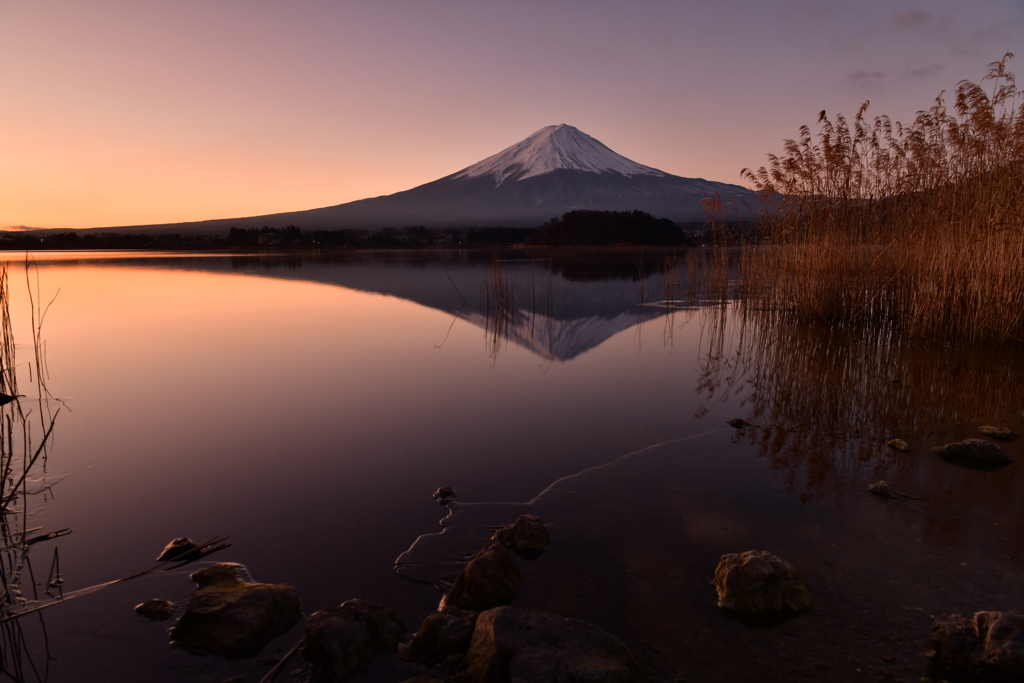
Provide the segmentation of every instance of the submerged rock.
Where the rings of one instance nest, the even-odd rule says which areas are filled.
[[[456,607],[463,610],[480,611],[507,604],[518,594],[521,586],[521,574],[517,564],[505,547],[499,543],[492,543],[481,550],[471,559],[456,578],[450,590],[442,599],[439,609],[443,610],[447,607]]]
[[[194,558],[197,554],[196,550],[197,546],[188,538],[177,538],[170,541],[156,560],[161,562],[175,560],[183,561]]]
[[[135,608],[135,612],[148,619],[155,621],[164,621],[168,619],[172,616],[173,606],[171,602],[160,599],[151,599],[139,604]]]
[[[935,662],[958,674],[977,677],[986,681],[1024,681],[1024,614],[1017,612],[979,612],[970,617],[955,614],[942,616],[933,623],[931,636],[935,655]]]
[[[527,514],[517,518],[515,522],[496,531],[493,536],[493,540],[497,541],[523,558],[529,560],[535,559],[545,552],[551,543],[551,538],[542,520],[537,515]]]
[[[461,610],[452,606],[444,610],[426,616],[418,631],[413,635],[410,645],[418,660],[428,665],[440,662],[451,656],[464,653],[468,649],[479,612]]]
[[[981,433],[995,439],[1005,441],[1012,441],[1021,435],[1017,432],[1007,428],[1003,428],[990,425],[983,425],[978,428]]]
[[[443,505],[446,504],[456,497],[456,494],[453,488],[449,486],[441,486],[432,495],[438,503]]]
[[[320,675],[334,681],[340,681],[352,673],[365,669],[368,663],[379,653],[395,648],[406,632],[406,625],[395,611],[383,605],[355,599],[346,602],[337,607],[329,607],[315,613],[308,618],[305,627],[305,643],[301,655],[311,663]]]
[[[792,564],[767,551],[752,550],[743,553],[723,555],[716,569],[714,581],[719,596],[718,607],[743,614],[758,615],[785,612],[797,613],[810,610],[813,605],[808,583]]]
[[[735,418],[727,421],[729,425],[736,429],[741,429],[749,427],[754,427],[758,426],[739,418]]]
[[[932,451],[945,459],[962,464],[986,467],[1001,466],[1014,462],[998,445],[982,439],[968,439],[963,441],[950,443],[945,445],[933,448]]]
[[[880,480],[869,485],[868,490],[873,494],[881,498],[889,500],[920,500],[915,496],[913,496],[904,491],[893,486],[884,480]]]
[[[903,439],[895,438],[887,442],[888,446],[893,449],[900,452],[907,453],[912,452],[909,446]]]
[[[290,585],[251,583],[243,580],[244,566],[234,563],[219,563],[194,573],[190,577],[200,586],[191,597],[185,612],[171,629],[171,640],[179,646],[233,658],[253,656],[271,639],[289,629],[301,616],[298,594]]]
[[[624,683],[633,679],[633,659],[628,649],[621,640],[591,623],[528,610],[504,606],[480,613],[464,663],[465,672],[472,683],[545,683],[549,682]]]

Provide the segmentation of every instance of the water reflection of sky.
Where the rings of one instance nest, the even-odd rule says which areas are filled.
[[[757,327],[690,311],[669,312],[657,303],[666,275],[651,267],[643,280],[630,275],[635,256],[625,256],[607,280],[593,266],[507,258],[502,266],[513,285],[516,314],[507,337],[492,339],[486,288],[490,258],[358,257],[341,260],[78,254],[41,261],[42,293],[61,291],[45,322],[51,392],[65,399],[50,467],[71,474],[37,515],[48,528],[75,527],[59,548],[69,585],[90,585],[145,566],[169,538],[233,535],[229,560],[246,563],[257,580],[289,582],[299,587],[306,612],[355,596],[401,606],[410,615],[432,608],[437,595],[395,577],[391,564],[417,535],[435,531],[440,509],[429,496],[438,485],[451,484],[465,501],[528,501],[552,482],[649,446],[722,428],[726,419],[741,416],[764,427],[730,436],[746,455],[728,460],[739,468],[749,463],[796,503],[842,508],[841,492],[858,488],[870,477],[894,477],[906,487],[949,492],[916,524],[935,529],[951,504],[966,516],[1024,510],[1017,466],[958,487],[962,474],[925,454],[929,440],[954,422],[1009,420],[1023,406],[1021,355],[1005,348],[965,357],[947,350],[879,349],[795,331],[766,339]],[[902,459],[881,444],[891,434],[914,440],[915,453]],[[28,333],[24,296],[16,296],[12,312],[20,339]],[[63,647],[86,649],[73,626]],[[945,526],[936,543],[965,543]],[[1011,531],[1010,553],[1023,534],[1019,525]],[[737,500],[737,515],[753,511]]]

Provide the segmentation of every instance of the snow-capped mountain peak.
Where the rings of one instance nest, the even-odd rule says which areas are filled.
[[[663,176],[668,175],[658,170],[638,163],[616,153],[597,140],[567,124],[561,124],[545,127],[518,143],[455,174],[452,178],[470,178],[490,175],[494,177],[496,186],[508,179],[520,180],[562,169],[569,169],[595,173],[616,173],[628,177],[640,175]]]

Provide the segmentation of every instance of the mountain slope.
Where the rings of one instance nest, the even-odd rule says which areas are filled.
[[[548,126],[499,153],[448,176],[402,192],[323,208],[251,217],[148,226],[130,226],[98,229],[104,231],[198,234],[224,233],[231,227],[251,227],[296,225],[304,229],[376,229],[420,224],[430,228],[477,227],[536,227],[549,219],[577,209],[627,211],[640,210],[677,221],[699,221],[706,217],[701,200],[716,193],[725,201],[744,202],[751,193],[741,186],[676,176],[629,160],[570,125]]]

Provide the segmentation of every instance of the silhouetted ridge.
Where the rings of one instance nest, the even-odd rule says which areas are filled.
[[[630,212],[598,211],[579,210],[565,213],[561,218],[552,219],[529,237],[527,244],[549,246],[626,244],[675,245],[686,243],[686,239],[681,229],[670,220],[653,216],[638,210]]]
[[[307,232],[314,231],[402,229],[407,226],[422,226],[430,230],[480,228],[523,228],[536,226],[553,217],[577,210],[628,212],[638,210],[680,222],[704,220],[704,199],[719,198],[724,204],[738,207],[729,214],[743,214],[750,192],[741,186],[676,176],[630,160],[572,126],[563,124],[545,128],[504,150],[458,172],[402,192],[317,209],[266,215],[172,224],[96,229],[105,232],[178,233],[182,235],[226,235],[229,229],[296,226]]]

